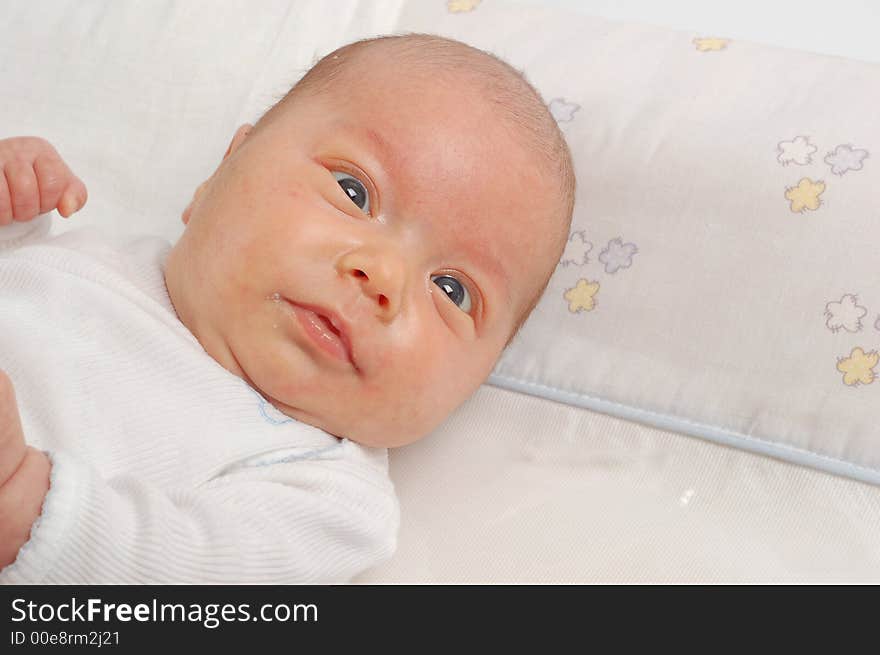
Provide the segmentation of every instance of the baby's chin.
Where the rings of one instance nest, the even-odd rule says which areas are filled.
[[[325,432],[339,439],[346,439],[366,447],[383,448],[398,447],[412,443],[422,437],[410,431],[402,432],[399,426],[391,426],[378,424],[367,427],[361,421],[359,425],[349,426],[339,424],[338,418],[332,418],[326,419],[320,416],[280,402],[270,397],[270,403],[275,410],[285,416],[320,429]]]
[[[411,444],[420,439],[423,435],[408,431],[401,434],[399,426],[394,427],[377,425],[371,427],[369,431],[365,430],[363,425],[353,426],[349,429],[342,427],[324,427],[317,425],[321,429],[338,438],[347,439],[362,446],[373,448],[395,448]]]
[[[408,445],[420,439],[422,435],[410,432],[399,434],[399,427],[384,429],[380,426],[374,427],[372,432],[365,432],[362,426],[355,426],[350,429],[340,428],[325,428],[318,425],[319,428],[340,439],[347,439],[364,447],[377,448],[394,448]]]

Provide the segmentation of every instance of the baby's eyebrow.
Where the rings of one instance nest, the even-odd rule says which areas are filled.
[[[369,127],[358,126],[347,123],[342,123],[338,129],[342,131],[345,135],[360,141],[362,145],[367,146],[369,151],[378,153],[378,158],[380,163],[385,171],[389,171],[389,164],[397,162],[397,157],[395,152],[385,138],[377,131]]]
[[[496,282],[497,287],[501,289],[506,303],[511,301],[511,292],[509,284],[509,277],[499,261],[485,248],[472,248],[467,250],[468,258],[483,270],[487,272]]]

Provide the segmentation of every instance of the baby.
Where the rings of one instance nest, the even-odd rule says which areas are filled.
[[[25,136],[0,142],[0,249],[0,374],[0,567],[0,581],[16,583],[175,582],[343,582],[392,555],[400,512],[387,469],[387,448],[409,444],[428,434],[478,388],[538,301],[563,251],[572,215],[575,181],[569,149],[540,96],[516,70],[488,53],[437,35],[409,34],[358,41],[326,55],[254,125],[239,126],[218,168],[197,190],[183,213],[184,233],[174,246],[155,236],[114,244],[91,228],[48,237],[48,212],[55,208],[64,218],[83,207],[87,190],[46,141]]]

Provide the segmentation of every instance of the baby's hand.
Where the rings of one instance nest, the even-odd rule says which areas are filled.
[[[41,512],[42,504],[49,487],[49,474],[51,466],[46,454],[26,445],[13,386],[7,375],[0,369],[0,569],[14,561],[20,548],[28,541],[32,525]]]
[[[82,208],[87,200],[87,190],[83,182],[74,175],[51,144],[39,137],[14,137],[0,140],[0,226],[7,225],[13,221],[26,222],[41,214],[56,209],[65,218]]]

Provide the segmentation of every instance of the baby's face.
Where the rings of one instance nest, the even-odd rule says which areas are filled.
[[[359,84],[316,97],[302,96],[251,131],[242,125],[221,165],[199,192],[184,216],[188,226],[168,258],[165,281],[178,315],[214,359],[255,387],[283,414],[369,446],[391,447],[410,443],[432,431],[487,378],[509,335],[517,317],[551,262],[548,209],[559,202],[555,184],[534,172],[534,157],[518,144],[479,96],[479,90],[442,88],[381,72],[377,67],[359,77]],[[321,314],[332,316],[346,337],[340,338]]]

